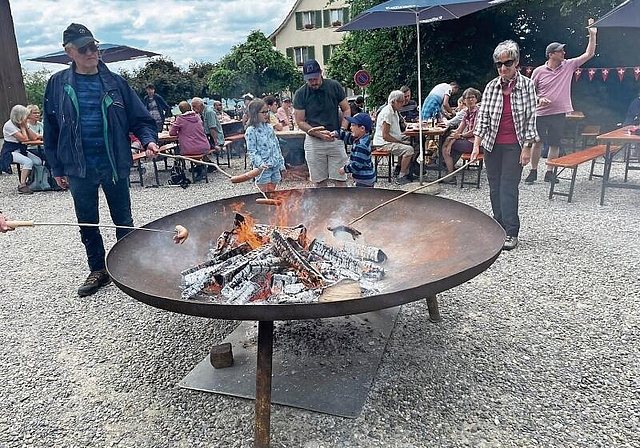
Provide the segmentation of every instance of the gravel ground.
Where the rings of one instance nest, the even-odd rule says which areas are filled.
[[[355,420],[276,405],[272,406],[271,433],[273,447],[640,447],[640,259],[639,226],[640,192],[628,190],[610,190],[604,208],[599,205],[599,180],[587,181],[587,166],[579,170],[574,203],[547,199],[548,184],[521,185],[521,244],[515,251],[503,253],[487,271],[467,283],[439,295],[442,323],[430,324],[425,300],[403,306],[362,414]],[[251,447],[253,442],[253,401],[181,389],[176,384],[207,354],[210,346],[223,340],[239,322],[197,318],[158,310],[132,299],[112,285],[87,298],[78,298],[75,291],[87,275],[84,251],[75,228],[40,227],[0,235],[3,266],[0,284],[0,332],[3,338],[0,353],[0,447]],[[199,183],[186,189],[132,187],[134,221],[140,225],[184,208],[225,197],[253,192],[251,184],[232,185],[220,174],[212,174],[210,184]],[[74,222],[70,193],[48,192],[18,196],[16,176],[1,175],[0,180],[1,208],[10,218]],[[490,212],[487,182],[483,178],[481,190],[446,186],[429,191]],[[103,232],[108,248],[115,243],[112,230]],[[234,172],[239,174],[242,162],[234,158]],[[104,203],[101,211],[104,222],[110,222]],[[640,182],[640,175],[631,175],[633,181]],[[382,179],[377,186],[390,187]]]

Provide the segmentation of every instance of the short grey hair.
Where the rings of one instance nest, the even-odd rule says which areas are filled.
[[[194,105],[199,107],[200,106],[204,106],[204,101],[199,97],[193,97],[192,100],[191,105],[194,106]]]
[[[495,49],[493,55],[493,61],[497,62],[502,55],[506,53],[509,58],[515,60],[519,63],[519,56],[520,50],[518,45],[515,41],[511,40],[505,40],[507,41],[500,42]]]
[[[390,105],[394,102],[399,102],[403,104],[404,104],[404,94],[405,93],[400,90],[394,90],[389,94],[388,99],[388,105]]]
[[[10,119],[13,123],[19,127],[29,114],[27,107],[18,104],[13,106],[10,112]]]

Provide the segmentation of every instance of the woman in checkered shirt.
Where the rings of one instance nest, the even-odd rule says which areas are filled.
[[[523,166],[529,163],[531,156],[531,146],[537,137],[535,116],[536,98],[534,83],[519,72],[519,47],[514,41],[508,40],[498,44],[493,54],[494,65],[498,72],[498,77],[488,83],[484,91],[474,131],[475,138],[471,159],[474,160],[483,148],[491,201],[494,218],[505,230],[506,237],[503,249],[510,250],[517,246],[520,223],[518,212],[519,187]]]

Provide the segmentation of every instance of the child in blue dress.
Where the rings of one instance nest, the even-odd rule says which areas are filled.
[[[269,108],[263,100],[257,99],[250,102],[247,109],[247,114],[248,118],[247,122],[248,126],[245,132],[245,137],[247,153],[250,158],[254,168],[259,168],[263,171],[256,179],[257,184],[261,191],[267,192],[274,191],[277,185],[281,180],[281,171],[285,171],[285,162],[281,152],[278,139],[273,128],[269,123]]]

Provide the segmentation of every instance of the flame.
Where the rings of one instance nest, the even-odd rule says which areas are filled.
[[[244,219],[235,230],[235,235],[236,233],[238,239],[238,243],[242,243],[245,242],[249,244],[252,250],[257,248],[263,245],[263,242],[261,238],[253,232],[253,228],[257,221],[248,214],[243,214]]]

